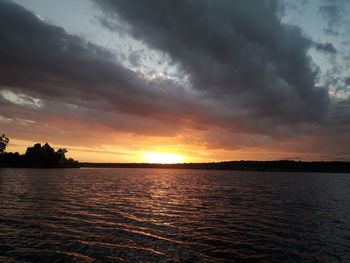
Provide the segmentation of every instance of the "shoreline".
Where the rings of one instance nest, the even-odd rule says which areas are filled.
[[[155,169],[180,169],[203,170],[221,170],[244,171],[254,171],[277,172],[291,172],[295,173],[299,172],[312,173],[350,173],[350,162],[342,162],[336,161],[332,162],[316,161],[312,162],[292,161],[282,160],[280,161],[232,161],[220,162],[198,163],[179,163],[171,164],[149,163],[98,163],[84,162],[66,165],[25,165],[21,164],[15,165],[7,164],[9,165],[0,164],[0,168],[11,168],[34,169],[56,169],[99,168],[143,168],[148,169],[152,168]]]
[[[79,163],[81,168],[147,168],[180,169],[211,170],[224,170],[247,171],[256,171],[279,172],[309,172],[332,173],[350,173],[350,162],[313,162],[291,161],[283,161],[235,161],[221,162],[199,163],[183,163],[169,164],[147,163],[93,163],[85,162]]]

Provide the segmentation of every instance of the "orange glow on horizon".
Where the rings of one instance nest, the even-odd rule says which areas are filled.
[[[144,156],[145,162],[150,163],[162,163],[166,164],[177,163],[182,163],[185,159],[185,157],[180,155],[164,153],[145,153]]]
[[[27,139],[27,137],[21,138],[17,138],[14,136],[10,136],[10,142],[6,150],[8,152],[18,152],[23,155],[27,148],[32,146],[36,143],[44,144],[46,141],[56,150],[60,148],[65,148],[69,151],[66,155],[67,158],[72,158],[80,162],[105,163],[140,163],[144,162],[151,163],[184,163],[234,161],[245,160],[265,160],[263,161],[286,159],[286,156],[300,156],[297,160],[310,161],[327,160],[322,154],[316,153],[301,153],[296,151],[288,144],[283,144],[277,149],[258,147],[247,150],[225,151],[227,150],[210,149],[203,147],[194,146],[190,144],[185,144],[181,145],[181,149],[175,146],[176,140],[170,142],[174,145],[168,146],[157,138],[153,140],[133,136],[132,141],[136,147],[125,147],[131,144],[131,139],[124,137],[119,141],[117,147],[115,144],[105,145],[92,145],[82,142],[77,143],[74,137],[74,143],[69,139],[66,140],[62,139],[56,141],[49,137],[39,136],[33,140]],[[6,132],[6,135],[11,133]],[[151,147],[154,145],[158,147]]]

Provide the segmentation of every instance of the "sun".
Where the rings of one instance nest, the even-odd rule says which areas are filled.
[[[185,157],[180,155],[163,153],[145,153],[145,161],[148,163],[162,163],[167,164],[176,163],[180,163],[184,161]]]

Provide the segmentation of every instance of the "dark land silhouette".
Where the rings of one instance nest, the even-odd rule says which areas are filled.
[[[28,147],[24,155],[22,155],[17,152],[16,153],[8,152],[3,151],[0,155],[0,167],[7,167],[30,168],[72,168],[79,167],[79,163],[71,158],[68,159],[65,157],[66,149],[60,149],[56,151],[47,143],[42,146],[39,142],[32,147]],[[2,148],[6,149],[6,145]]]
[[[158,168],[181,169],[194,169],[217,170],[236,170],[259,171],[293,172],[318,172],[341,173],[350,173],[350,162],[307,162],[297,161],[282,160],[278,161],[232,161],[222,162],[200,163],[190,163],[168,164],[135,163],[80,163],[80,167],[93,167],[116,168]]]
[[[157,163],[90,163],[86,162],[80,163],[70,158],[68,159],[65,157],[66,149],[60,149],[56,151],[46,142],[42,147],[39,142],[32,147],[28,147],[24,155],[17,153],[5,152],[9,139],[3,134],[0,138],[0,167],[37,168],[77,168],[81,167],[114,168],[155,168],[178,169],[194,169],[217,170],[235,170],[258,171],[293,172],[311,172],[346,173],[350,173],[350,162],[338,162],[340,161],[326,162],[321,161],[313,162],[309,162],[285,160],[273,161],[230,161],[220,162],[198,163],[159,164]]]

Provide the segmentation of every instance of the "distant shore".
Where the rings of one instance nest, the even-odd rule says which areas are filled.
[[[69,164],[53,165],[47,164],[37,165],[39,164],[33,165],[29,164],[25,164],[19,163],[21,164],[0,164],[0,168],[13,168],[38,169],[52,169],[71,168],[79,168],[81,167],[79,163],[77,164]]]
[[[334,173],[350,173],[350,162],[310,162],[294,161],[283,160],[279,161],[233,161],[221,162],[199,163],[189,163],[167,164],[145,163],[91,163],[85,162],[79,163],[80,167],[112,168],[152,168],[175,169],[192,169],[215,170],[228,170],[251,171],[260,171],[283,172],[311,172]]]

